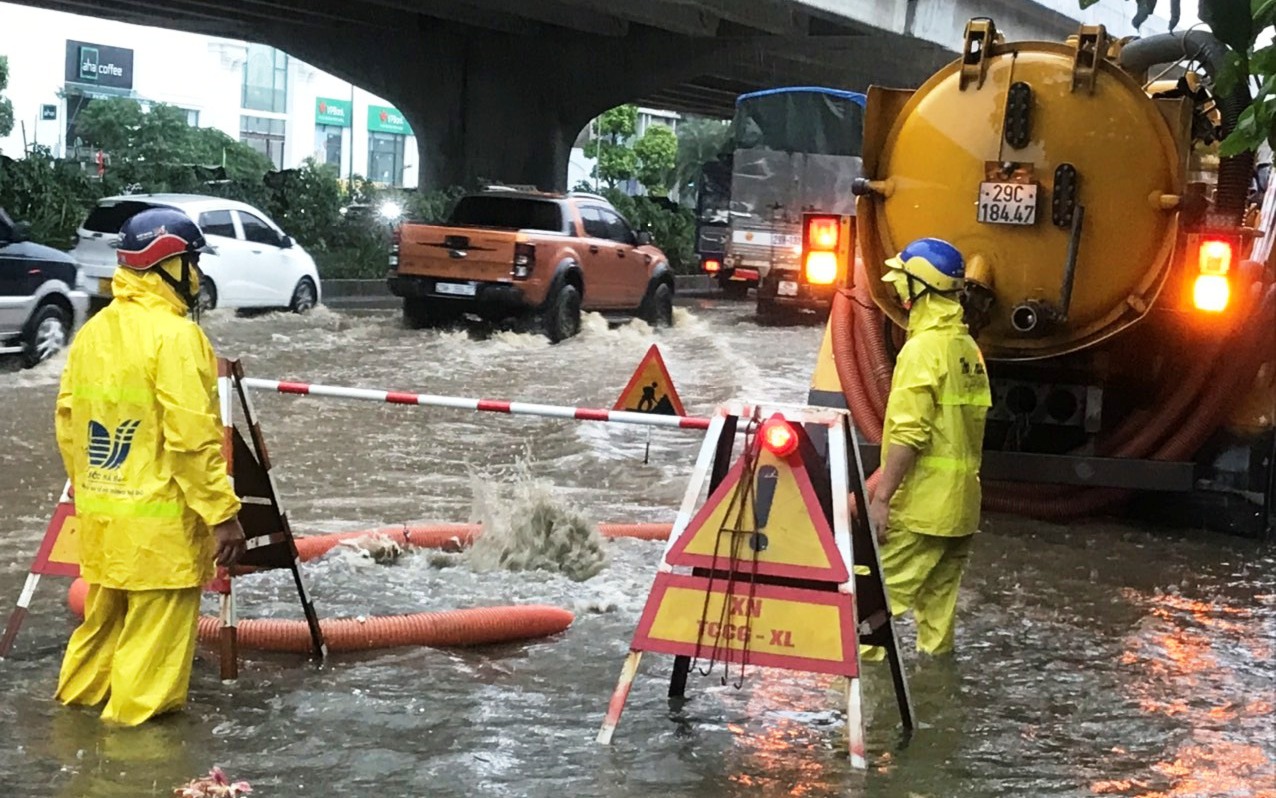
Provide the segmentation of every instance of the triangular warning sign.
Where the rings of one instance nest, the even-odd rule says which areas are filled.
[[[612,409],[625,411],[684,416],[686,413],[657,346],[653,344],[649,349]]]
[[[33,574],[74,578],[79,576],[79,532],[74,503],[71,496],[71,486],[68,482],[46,529],[46,533],[30,570]]]
[[[734,402],[719,408],[705,439],[664,558],[644,608],[596,740],[610,744],[645,652],[675,656],[668,696],[682,697],[691,672],[707,675],[721,662],[724,684],[730,675],[740,688],[750,665],[846,676],[847,744],[853,768],[867,768],[858,644],[885,645],[904,727],[913,729],[913,715],[874,540],[864,515],[850,516],[848,497],[866,504],[858,439],[846,413],[813,407],[787,407],[761,423],[761,408],[754,403]],[[741,424],[747,424],[744,452],[726,469]],[[703,507],[693,513],[707,480],[710,490]]]
[[[759,446],[752,490],[737,490],[746,468],[746,455],[741,457],[701,508],[665,558],[670,566],[739,570],[759,574],[836,583],[847,582],[849,574],[834,541],[834,535],[800,454],[781,457]]]

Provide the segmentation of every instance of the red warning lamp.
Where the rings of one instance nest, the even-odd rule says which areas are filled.
[[[763,425],[760,433],[763,446],[772,453],[780,457],[786,457],[792,454],[797,450],[799,441],[797,433],[781,414],[776,414],[766,421]]]
[[[706,273],[711,275],[716,274],[721,270],[721,260],[714,258],[707,258],[702,261],[702,270]]]

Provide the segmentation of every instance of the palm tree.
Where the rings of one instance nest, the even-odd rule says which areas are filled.
[[[716,159],[721,155],[730,151],[732,139],[732,125],[729,121],[702,117],[684,117],[677,126],[678,149],[675,178],[678,201],[684,205],[695,205],[697,185],[703,164]]]

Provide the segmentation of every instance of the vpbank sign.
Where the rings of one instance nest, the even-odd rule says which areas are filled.
[[[346,127],[351,126],[352,110],[352,103],[348,100],[340,100],[320,97],[316,99],[315,113],[316,117],[316,124]]]
[[[133,51],[129,49],[91,43],[68,40],[67,45],[65,78],[68,82],[101,86],[110,88],[133,89]]]
[[[374,132],[380,132],[404,135],[412,135],[412,131],[402,114],[393,107],[370,105],[368,109],[368,130]]]

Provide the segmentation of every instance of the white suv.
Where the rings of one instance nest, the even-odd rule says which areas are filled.
[[[285,308],[304,313],[320,302],[320,282],[313,259],[263,213],[246,204],[214,197],[174,194],[112,196],[99,201],[78,230],[78,241],[70,253],[81,266],[81,279],[96,306],[111,300],[111,282],[116,266],[116,245],[122,224],[137,213],[150,208],[165,207],[182,211],[200,226],[211,250],[201,255],[201,302],[204,308]]]

